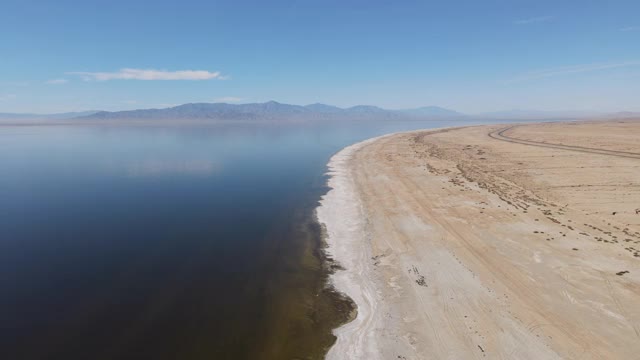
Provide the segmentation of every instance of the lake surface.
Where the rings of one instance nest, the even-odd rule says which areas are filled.
[[[318,198],[325,193],[325,166],[331,155],[346,145],[371,137],[395,131],[469,124],[458,122],[410,122],[274,125],[110,125],[0,126],[0,353],[3,359],[266,359],[320,358],[333,339],[330,330],[346,319],[351,305],[326,288],[319,228],[312,216]]]

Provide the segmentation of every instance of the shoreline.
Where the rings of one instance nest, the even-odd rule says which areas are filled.
[[[347,146],[333,155],[327,164],[328,186],[329,190],[319,201],[320,205],[316,209],[317,222],[325,228],[325,251],[327,260],[336,265],[336,270],[329,274],[329,284],[336,291],[352,301],[355,306],[353,310],[354,314],[348,321],[333,330],[336,340],[325,356],[326,360],[364,359],[376,360],[384,358],[377,343],[378,338],[374,336],[374,328],[382,326],[384,314],[379,311],[380,304],[376,298],[379,286],[371,261],[372,257],[367,226],[368,219],[356,184],[353,178],[350,163],[354,155],[363,148],[382,139],[415,132],[437,132],[466,127],[465,126],[394,132],[367,139]],[[359,281],[358,278],[370,280],[366,282]]]
[[[329,276],[329,282],[337,292],[342,293],[353,301],[355,305],[354,311],[355,315],[350,321],[333,330],[336,341],[326,354],[326,359],[341,359],[348,353],[348,358],[364,358],[375,359],[375,349],[362,345],[364,334],[358,334],[358,330],[369,321],[375,307],[372,295],[372,287],[357,282],[353,277],[366,271],[367,261],[358,261],[358,257],[368,258],[367,246],[360,242],[366,240],[365,225],[366,220],[355,184],[350,176],[349,162],[354,153],[367,144],[381,137],[377,137],[347,146],[331,157],[327,165],[329,178],[327,184],[329,191],[319,200],[320,204],[316,209],[317,222],[324,226],[327,258],[334,262],[340,267]],[[356,336],[358,337],[359,348],[349,345],[349,340]]]
[[[371,360],[384,359],[377,343],[379,339],[374,336],[373,330],[383,325],[383,312],[375,313],[381,305],[376,299],[380,286],[371,262],[371,246],[367,229],[368,219],[356,184],[353,177],[350,163],[355,153],[374,142],[390,137],[417,132],[426,133],[433,133],[466,128],[470,126],[456,126],[450,127],[394,132],[367,139],[347,146],[333,155],[327,164],[327,185],[329,189],[321,198],[316,209],[316,221],[324,228],[325,260],[337,267],[329,275],[328,285],[354,303],[353,314],[348,321],[331,331],[336,337],[336,342],[328,349],[325,360],[360,359],[365,358]],[[356,278],[370,280],[366,282],[360,281]]]
[[[640,168],[638,159],[614,155],[624,152],[640,154],[640,146],[632,137],[640,128],[636,121],[528,124],[507,129],[504,124],[422,130],[384,135],[348,146],[333,156],[328,163],[329,189],[316,209],[317,222],[325,226],[326,255],[343,268],[330,275],[330,285],[356,303],[356,318],[332,331],[337,339],[326,355],[327,359],[517,358],[521,359],[598,358],[623,359],[640,351],[640,310],[634,305],[640,296],[640,221],[637,206],[640,201]],[[506,139],[519,139],[527,144],[493,138],[491,134],[502,129]],[[600,154],[584,153],[585,145],[606,149]],[[549,148],[548,143],[563,145]]]

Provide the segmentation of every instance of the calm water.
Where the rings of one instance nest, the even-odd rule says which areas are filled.
[[[333,340],[329,330],[347,317],[348,303],[325,289],[317,224],[312,221],[316,201],[326,191],[323,174],[330,155],[352,142],[393,131],[453,125],[439,122],[406,122],[378,124],[307,125],[169,126],[44,126],[0,127],[0,358],[5,359],[264,359],[319,358]]]

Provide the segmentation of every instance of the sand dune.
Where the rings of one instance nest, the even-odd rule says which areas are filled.
[[[328,359],[635,359],[640,355],[640,175],[640,122],[561,123],[507,126],[484,126],[395,134],[351,146],[334,156],[330,164],[332,189],[323,200],[317,216],[327,226],[329,253],[346,268],[333,277],[336,287],[353,298],[358,306],[358,315],[354,321],[336,330],[338,341],[329,352]]]

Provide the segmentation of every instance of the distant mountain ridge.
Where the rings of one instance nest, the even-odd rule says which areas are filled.
[[[80,120],[84,121],[97,120],[184,120],[265,121],[346,120],[456,120],[461,119],[510,120],[517,121],[521,120],[570,119],[640,118],[640,112],[619,112],[615,113],[576,111],[566,111],[512,110],[469,115],[437,106],[428,106],[410,109],[391,110],[369,105],[361,105],[345,108],[319,103],[304,105],[293,105],[269,101],[264,103],[233,104],[225,103],[190,103],[167,108],[120,111],[92,111],[51,114],[30,114],[0,113],[0,120]]]
[[[19,113],[0,113],[0,120],[32,120],[49,119],[56,120],[69,119],[90,116],[100,111],[83,111],[81,112],[69,112],[65,113],[43,114]]]
[[[407,110],[390,110],[368,105],[360,105],[347,108],[343,108],[319,103],[311,104],[306,106],[285,104],[273,101],[262,103],[235,104],[221,103],[191,103],[163,109],[146,109],[112,112],[103,111],[82,117],[83,119],[106,120],[140,120],[169,119],[177,120],[184,119],[240,120],[266,120],[289,119],[301,120],[312,119],[340,119],[344,118],[355,119],[363,118],[378,119],[429,118],[447,118],[464,117],[464,115],[455,111],[433,106]]]
[[[419,108],[401,110],[402,112],[416,116],[422,116],[443,117],[462,117],[466,116],[466,115],[456,111],[436,106],[427,106]]]

